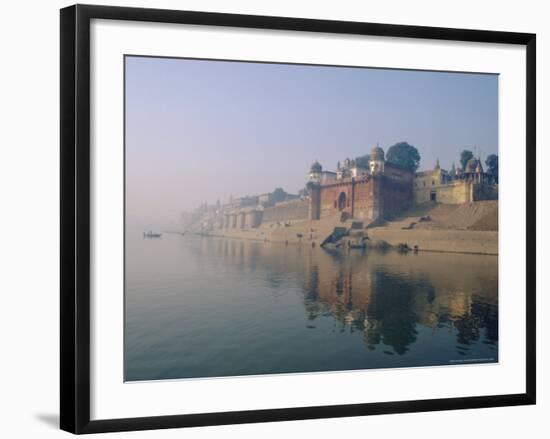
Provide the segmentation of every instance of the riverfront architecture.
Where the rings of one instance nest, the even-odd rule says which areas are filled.
[[[252,229],[269,222],[287,225],[302,221],[318,220],[339,214],[344,217],[360,220],[367,224],[386,219],[410,208],[425,203],[460,204],[477,201],[498,199],[498,185],[493,175],[484,171],[480,158],[471,158],[463,169],[456,169],[454,164],[450,172],[441,168],[438,160],[435,169],[414,173],[403,167],[386,160],[384,150],[376,145],[368,156],[368,160],[355,160],[345,159],[342,163],[338,162],[334,171],[326,170],[317,160],[312,164],[308,173],[306,189],[298,195],[269,193],[232,199],[227,204],[203,205],[195,213],[194,224],[200,224],[201,231],[210,231],[218,229]]]
[[[371,151],[368,166],[358,164],[356,160],[346,159],[343,164],[338,163],[334,179],[327,176],[331,174],[324,173],[320,164],[316,162],[312,165],[310,172],[310,202],[309,219],[314,220],[330,216],[340,212],[352,218],[373,221],[392,213],[410,207],[413,201],[413,185],[414,175],[411,171],[389,162],[385,161],[384,152],[380,147],[376,146]]]

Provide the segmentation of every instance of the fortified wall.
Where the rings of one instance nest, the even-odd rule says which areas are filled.
[[[370,178],[362,178],[358,180],[352,179],[335,182],[311,189],[319,194],[311,197],[312,208],[309,210],[313,213],[311,219],[319,219],[329,217],[341,212],[347,213],[351,217],[366,219],[373,219],[379,215],[381,206],[379,202],[380,184],[380,179]]]
[[[493,200],[498,200],[498,186],[495,182],[494,176],[483,171],[480,159],[473,158],[467,162],[464,170],[457,170],[453,167],[450,172],[441,169],[438,162],[433,170],[420,172],[417,173],[414,180],[414,203],[419,204],[430,202],[434,202],[446,204],[461,204],[474,201]]]
[[[287,221],[291,221],[308,220],[309,204],[311,203],[306,199],[299,199],[278,203],[271,207],[266,207],[263,212],[263,217],[262,222]]]
[[[417,204],[433,201],[445,204],[462,204],[473,201],[498,200],[498,187],[470,181],[458,180],[442,185],[424,188],[419,188],[414,190],[414,202]]]
[[[472,195],[472,201],[494,200],[498,200],[498,186],[493,185],[491,186],[488,185],[475,183],[473,186]]]
[[[344,175],[329,182],[325,180],[311,188],[311,196],[310,219],[320,219],[339,213],[346,213],[353,218],[371,221],[399,212],[410,207],[412,203],[412,187],[413,173],[399,166],[384,161],[383,152],[380,148],[376,147],[371,154],[371,169],[360,168],[354,163],[345,162],[344,172],[339,165],[339,171]]]
[[[318,194],[312,195],[311,200],[312,205],[310,209],[312,219],[318,219],[328,217],[343,211],[353,218],[371,221],[399,212],[410,207],[412,203],[412,192],[410,182],[395,180],[383,175],[369,177],[365,177],[323,186],[314,189]]]
[[[472,190],[473,186],[471,182],[458,180],[442,185],[415,188],[414,193],[414,200],[416,204],[427,203],[425,202],[435,201],[446,204],[460,204],[472,201]]]
[[[342,214],[348,217],[370,222],[390,217],[410,208],[414,204],[432,203],[459,204],[477,201],[498,199],[498,180],[494,174],[484,172],[480,158],[473,158],[468,161],[463,169],[455,169],[454,164],[450,172],[440,168],[438,161],[434,169],[415,173],[410,170],[386,160],[384,151],[376,145],[369,155],[355,160],[346,159],[342,165],[338,162],[336,171],[323,170],[321,164],[316,162],[310,167],[308,186],[308,197],[291,199],[273,204],[270,200],[270,194],[246,197],[238,202],[222,206],[218,205],[205,216],[201,224],[201,230],[226,229],[251,229],[260,227],[264,223],[278,222],[283,223],[312,220],[317,220]]]

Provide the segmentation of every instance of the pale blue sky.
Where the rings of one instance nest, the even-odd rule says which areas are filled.
[[[365,154],[378,142],[385,150],[398,141],[406,141],[417,147],[422,157],[420,170],[432,168],[438,157],[443,168],[450,168],[462,149],[476,147],[484,160],[487,155],[498,151],[498,76],[492,75],[395,70],[133,57],[126,57],[126,156],[127,212],[130,216],[159,221],[177,218],[181,211],[191,209],[203,201],[215,202],[219,197],[223,203],[230,197],[266,192],[279,187],[294,193],[305,185],[310,164],[318,159],[325,169],[335,169],[337,161]]]

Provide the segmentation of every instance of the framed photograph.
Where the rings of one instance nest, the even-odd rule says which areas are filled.
[[[86,433],[535,404],[535,34],[197,12],[76,5],[61,10],[61,428],[74,433]]]

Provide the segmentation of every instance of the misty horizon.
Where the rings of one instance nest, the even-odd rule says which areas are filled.
[[[230,198],[271,192],[279,186],[293,195],[305,187],[310,166],[317,159],[326,170],[335,170],[337,162],[367,154],[377,143],[386,151],[393,144],[406,141],[417,148],[421,156],[419,170],[432,169],[438,158],[442,168],[449,169],[453,162],[458,166],[460,151],[468,148],[484,159],[490,154],[498,154],[498,75],[361,68],[139,57],[126,57],[125,97],[126,161],[126,222],[132,224],[169,224],[177,221],[183,211],[190,211],[202,204],[226,203]]]

